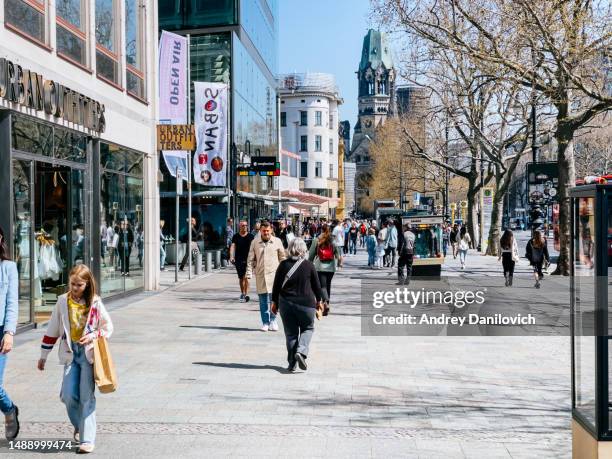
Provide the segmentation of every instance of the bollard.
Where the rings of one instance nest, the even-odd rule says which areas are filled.
[[[195,264],[195,275],[200,275],[202,272],[202,253],[197,253],[194,260]]]
[[[212,253],[209,251],[208,250],[205,254],[205,271],[207,272],[211,272],[212,268]]]
[[[221,250],[214,250],[215,254],[214,265],[215,269],[219,269],[221,265]]]

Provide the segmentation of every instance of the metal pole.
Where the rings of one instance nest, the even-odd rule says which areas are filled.
[[[179,259],[179,252],[178,248],[179,240],[179,201],[178,184],[175,191],[176,192],[175,203],[175,283],[178,282]],[[182,180],[179,174],[179,168],[177,165],[175,175],[177,181]]]
[[[192,252],[191,248],[192,242],[192,185],[192,153],[190,150],[187,154],[187,164],[188,172],[187,170],[188,212],[188,248],[187,246],[188,254],[188,279],[191,279],[192,265]],[[187,34],[187,81],[187,124],[191,124],[191,99],[190,95],[191,87],[190,78],[191,80],[190,71],[190,34]]]

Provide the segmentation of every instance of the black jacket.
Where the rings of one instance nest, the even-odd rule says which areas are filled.
[[[546,238],[544,240],[544,244],[542,248],[537,248],[533,246],[533,238],[528,243],[526,249],[526,257],[530,262],[531,265],[541,264],[545,260],[550,261]]]
[[[327,300],[326,292],[321,288],[318,276],[313,263],[305,259],[282,288],[282,285],[285,279],[286,275],[297,261],[297,260],[290,258],[282,261],[279,266],[276,272],[273,287],[272,296],[272,300],[279,305],[279,298],[281,297],[286,300],[303,306],[315,308],[317,302],[323,299]]]

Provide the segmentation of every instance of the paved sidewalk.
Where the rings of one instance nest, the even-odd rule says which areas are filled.
[[[233,269],[226,269],[154,295],[145,293],[111,310],[116,332],[111,341],[121,388],[114,394],[98,396],[98,435],[96,456],[108,458],[156,457],[418,457],[423,458],[570,457],[570,349],[568,337],[361,337],[359,278],[393,279],[391,271],[368,271],[365,253],[360,250],[333,279],[332,314],[316,324],[307,371],[287,375],[283,331],[261,333],[256,294],[249,303],[237,303],[237,280]],[[59,397],[61,368],[54,349],[44,374],[35,370],[41,329],[24,333],[8,362],[5,386],[22,411],[22,438],[70,438],[71,429]],[[448,260],[445,272],[457,276],[470,276],[477,271],[489,274],[496,283],[497,260],[469,254],[467,272],[459,272],[458,260]],[[530,298],[534,289],[516,288],[514,294]],[[20,453],[13,456],[22,458],[36,455]],[[526,268],[516,277],[528,276]]]

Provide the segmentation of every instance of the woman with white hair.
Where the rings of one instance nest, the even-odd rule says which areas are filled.
[[[306,360],[314,329],[314,324],[317,308],[322,308],[321,301],[327,299],[326,292],[321,288],[317,272],[313,264],[305,257],[308,250],[305,241],[300,238],[295,238],[289,243],[288,250],[289,257],[281,262],[276,272],[273,286],[271,307],[274,314],[279,310],[282,319],[288,354],[288,371],[294,372],[297,364],[303,371],[307,369]]]

